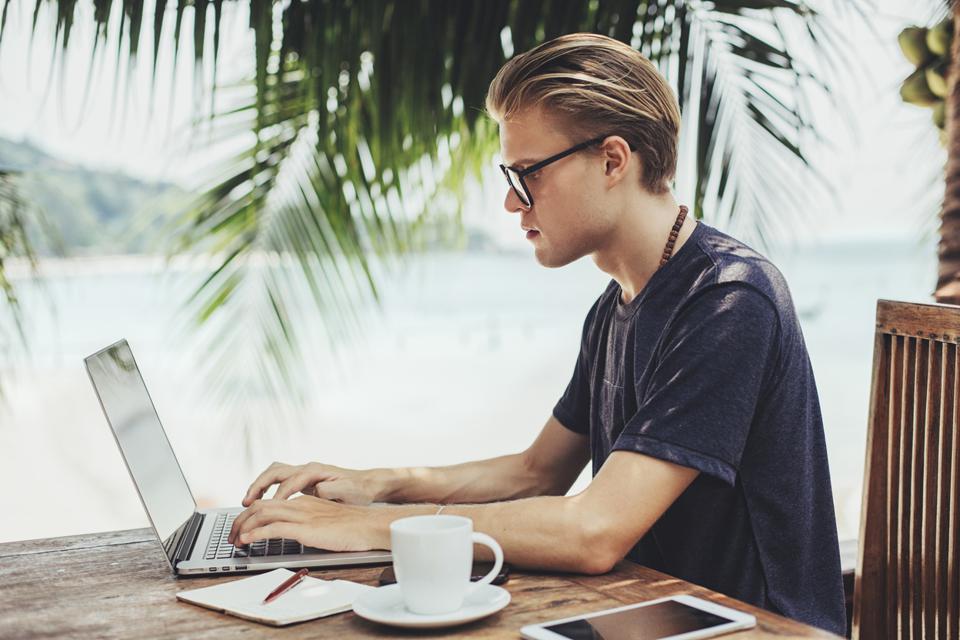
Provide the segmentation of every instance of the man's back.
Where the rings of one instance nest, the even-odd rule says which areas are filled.
[[[620,287],[613,281],[587,316],[580,355],[572,381],[553,413],[569,429],[590,435],[594,475],[614,450],[633,451],[699,470],[700,475],[630,552],[631,560],[841,634],[845,621],[836,529],[823,429],[814,378],[789,291],[780,273],[764,258],[741,243],[701,223],[686,243],[631,302],[622,305]]]

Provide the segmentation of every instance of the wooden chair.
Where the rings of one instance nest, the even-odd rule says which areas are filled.
[[[960,444],[960,306],[917,304],[880,300],[878,304],[859,549],[856,574],[852,634],[854,639],[960,640],[960,507],[960,462],[957,457]]]

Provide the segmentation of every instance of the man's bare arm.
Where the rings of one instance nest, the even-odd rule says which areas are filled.
[[[243,501],[244,507],[263,497],[271,486],[278,485],[274,498],[285,499],[298,492],[344,503],[361,505],[377,502],[479,503],[506,500],[538,495],[562,495],[569,489],[589,459],[589,444],[586,437],[572,432],[551,416],[532,445],[522,452],[490,459],[442,467],[422,467],[387,469],[354,470],[318,463],[310,463],[303,465],[271,464],[251,485]]]
[[[612,453],[587,490],[573,496],[544,496],[487,504],[449,506],[444,512],[471,517],[475,530],[494,536],[503,547],[505,558],[515,566],[594,574],[603,573],[611,569],[651,527],[697,476],[698,471],[637,453],[618,451]],[[245,544],[266,538],[287,537],[311,546],[339,551],[353,551],[390,548],[389,524],[397,518],[434,513],[431,505],[367,507],[340,504],[311,497],[304,497],[293,500],[260,500],[236,519],[229,539]]]
[[[487,505],[459,505],[446,508],[444,513],[464,515],[474,519],[474,529],[492,536],[500,542],[506,558],[514,565],[529,568],[563,570],[592,574],[605,573],[621,560],[698,475],[697,471],[638,453],[614,451],[586,490],[574,496],[562,497],[539,497]],[[485,557],[487,550],[477,547],[478,556]]]
[[[532,445],[522,452],[490,459],[442,467],[424,467],[375,470],[381,490],[379,499],[387,502],[484,503],[543,495],[562,495],[567,492],[589,459],[589,443],[587,437],[570,431],[551,416]]]

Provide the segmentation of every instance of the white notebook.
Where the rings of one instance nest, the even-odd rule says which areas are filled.
[[[277,569],[266,573],[213,586],[179,592],[176,596],[179,600],[223,612],[243,618],[275,626],[282,626],[351,610],[354,601],[363,591],[375,588],[346,580],[326,581],[308,576],[290,590],[268,604],[263,604],[264,597],[295,572],[285,569]]]

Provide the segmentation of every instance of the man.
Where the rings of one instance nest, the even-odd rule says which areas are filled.
[[[316,463],[299,466],[272,464],[249,488],[230,538],[241,545],[269,537],[290,537],[315,547],[347,551],[390,547],[389,523],[396,518],[439,511],[466,516],[501,543],[507,560],[517,566],[596,574],[606,572],[624,557],[808,623],[842,634],[845,620],[837,538],[824,437],[815,382],[793,304],[780,272],[752,249],[686,215],[668,190],[676,169],[679,112],[673,93],[650,62],[626,45],[599,35],[575,34],[559,37],[507,62],[491,84],[486,109],[498,122],[508,188],[504,206],[517,215],[541,265],[556,268],[588,255],[613,279],[587,316],[573,378],[535,442],[523,453],[448,467],[354,471]],[[586,491],[565,495],[589,459],[595,475]],[[279,485],[273,500],[261,499],[273,484]],[[412,505],[370,506],[375,500]]]

